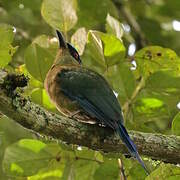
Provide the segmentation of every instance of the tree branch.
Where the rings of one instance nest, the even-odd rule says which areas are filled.
[[[122,107],[123,112],[124,116],[124,120],[126,120],[128,116],[130,109],[130,107],[133,103],[136,98],[136,97],[142,89],[144,87],[145,83],[145,82],[144,78],[141,78],[134,91],[132,94],[132,97],[131,95],[130,99],[127,100]]]
[[[135,45],[137,45],[137,49],[140,49],[146,46],[148,42],[148,41],[145,36],[140,26],[131,12],[125,5],[124,1],[122,0],[113,0],[114,3],[119,10],[119,12],[124,18],[131,27],[135,33],[135,39],[137,44]]]
[[[75,144],[88,147],[95,150],[101,150],[105,152],[127,153],[127,150],[119,138],[115,136],[111,129],[107,128],[99,127],[98,125],[94,125],[82,123],[56,114],[51,113],[39,106],[31,102],[31,101],[19,94],[11,93],[9,91],[12,84],[10,81],[9,75],[3,71],[0,70],[0,112],[5,115],[12,119],[26,128],[39,133],[61,140],[70,144]],[[140,154],[146,155],[154,159],[160,160],[165,162],[176,163],[180,163],[180,137],[176,136],[168,136],[160,134],[145,133],[139,132],[129,131],[130,135],[136,144]],[[23,87],[23,83],[17,83],[22,85]],[[21,76],[20,80],[24,79]],[[24,86],[27,83],[24,81]],[[13,89],[15,86],[13,84]]]

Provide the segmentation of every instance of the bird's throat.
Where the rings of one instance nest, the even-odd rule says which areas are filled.
[[[78,64],[69,53],[69,51],[66,51],[62,49],[59,49],[57,53],[56,57],[54,61],[53,66],[57,66],[58,65],[63,66],[74,65],[78,65]]]

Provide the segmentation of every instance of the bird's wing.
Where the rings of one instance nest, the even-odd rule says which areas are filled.
[[[92,116],[97,118],[99,121],[112,128],[118,133],[122,140],[126,145],[129,151],[133,157],[135,157],[146,171],[148,174],[148,171],[141,158],[139,155],[135,145],[129,136],[123,124],[123,119],[121,109],[119,104],[112,90],[104,78],[98,74],[90,70],[83,68],[78,69],[74,68],[72,69],[65,69],[61,71],[58,75],[58,79],[60,86],[60,88],[64,94],[74,101],[75,100],[79,105],[83,109]]]
[[[84,68],[76,69],[78,68],[74,68],[72,69],[65,69],[61,71],[58,75],[58,79],[60,86],[60,88],[64,94],[74,101],[75,100],[79,105],[85,111],[92,116],[97,118],[101,122],[109,126],[114,129],[114,124],[117,124],[114,122],[119,122],[123,123],[123,119],[121,109],[119,103],[114,94],[112,90],[104,78],[98,74],[90,70]]]

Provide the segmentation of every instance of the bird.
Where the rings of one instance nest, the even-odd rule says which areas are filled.
[[[69,43],[65,41],[65,39],[60,31],[56,30],[57,35],[59,43],[59,48],[55,59],[53,64],[47,74],[44,82],[44,86],[51,100],[55,105],[58,110],[64,115],[68,117],[73,117],[77,115],[81,118],[82,121],[86,121],[87,117],[90,119],[94,119],[98,124],[102,124],[113,129],[116,134],[118,134],[122,141],[123,141],[132,157],[136,158],[148,175],[149,173],[144,163],[137,150],[136,146],[130,137],[124,125],[123,115],[120,104],[117,99],[111,87],[104,77],[96,72],[82,65],[82,62],[77,50]]]

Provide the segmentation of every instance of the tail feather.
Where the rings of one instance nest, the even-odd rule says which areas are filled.
[[[117,133],[118,133],[122,140],[126,145],[131,155],[136,158],[141,165],[143,167],[147,174],[149,174],[149,172],[146,167],[143,161],[139,155],[137,149],[135,145],[129,136],[128,133],[125,128],[122,124],[118,124],[118,127],[116,129]]]

